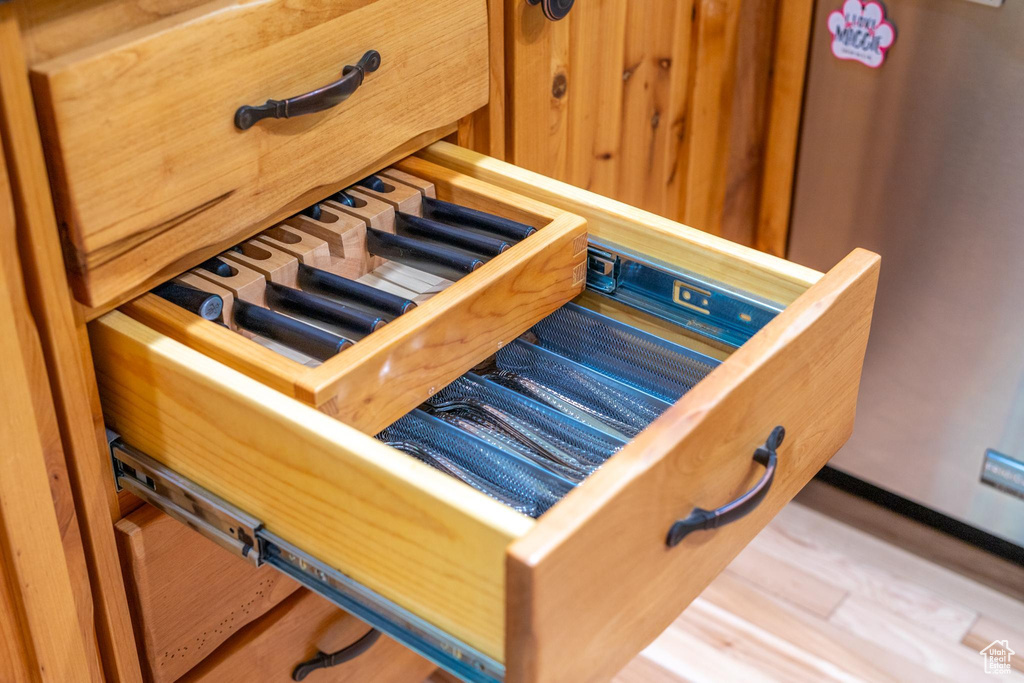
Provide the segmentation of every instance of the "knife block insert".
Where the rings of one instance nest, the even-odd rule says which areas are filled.
[[[368,433],[377,433],[581,292],[585,283],[587,235],[584,219],[411,156],[377,175],[384,184],[377,189],[355,186],[320,202],[320,216],[297,215],[218,255],[231,269],[220,275],[200,266],[175,280],[222,296],[226,313],[225,324],[207,320],[150,292],[122,307],[124,313],[229,366]],[[397,294],[409,293],[416,306],[396,317],[386,315],[384,323],[321,364],[289,351],[235,325],[239,302],[274,308],[274,284],[301,290],[304,265]],[[536,231],[491,258],[454,282],[400,265],[372,253],[368,240],[394,235],[399,227],[396,211],[423,217],[422,197],[430,197],[525,224]]]

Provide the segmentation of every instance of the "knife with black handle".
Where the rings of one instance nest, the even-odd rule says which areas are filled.
[[[367,227],[366,238],[367,250],[372,254],[390,260],[451,280],[457,280],[482,266],[484,262],[481,258],[451,248],[438,245],[424,240],[398,235]]]
[[[375,175],[370,175],[356,182],[356,186],[363,187],[374,191],[383,193],[388,191],[386,183],[379,177]]]
[[[475,229],[506,239],[517,241],[524,239],[537,231],[533,227],[523,223],[446,201],[424,196],[422,200],[423,213],[424,217],[458,226]]]
[[[181,307],[194,313],[207,320],[213,321],[219,319],[223,310],[223,298],[217,294],[206,292],[190,286],[174,282],[166,282],[154,288],[153,293]]]
[[[327,198],[346,206],[353,207],[357,207],[358,204],[355,198],[350,194],[344,190],[341,190]]]
[[[315,359],[325,361],[351,345],[351,341],[304,322],[289,317],[272,310],[238,299],[234,305],[234,321],[238,327],[266,338],[280,343]]]
[[[401,235],[413,237],[418,237],[438,242],[469,251],[488,258],[498,255],[509,248],[509,243],[502,239],[478,233],[467,229],[444,224],[434,220],[396,211],[396,232]]]
[[[344,336],[350,339],[358,340],[385,325],[387,321],[382,317],[306,292],[273,282],[266,282],[266,300],[271,309],[282,311],[290,315],[302,316],[327,324],[338,327]]]
[[[300,262],[298,266],[298,284],[303,289],[316,294],[338,298],[348,303],[396,318],[417,306],[413,301],[370,286]]]
[[[198,267],[202,269],[222,277],[231,277],[233,272],[231,267],[229,264],[218,257],[213,257],[201,263]]]

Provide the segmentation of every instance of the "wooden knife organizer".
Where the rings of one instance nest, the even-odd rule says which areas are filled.
[[[264,306],[267,280],[295,288],[299,262],[353,279],[369,274],[385,262],[366,249],[366,226],[395,233],[396,210],[419,216],[424,194],[530,225],[537,231],[435,294],[416,299],[417,306],[315,367],[284,355],[252,339],[252,335],[203,318],[150,292],[121,307],[125,313],[174,339],[369,434],[378,432],[580,293],[585,286],[587,235],[584,219],[412,156],[379,173],[387,185],[385,193],[356,186],[349,193],[358,200],[355,208],[324,200],[319,220],[299,214],[258,234],[222,256],[235,272],[225,279],[198,268],[180,275],[177,281],[221,295],[225,303],[223,319],[233,328],[231,309],[235,298]]]

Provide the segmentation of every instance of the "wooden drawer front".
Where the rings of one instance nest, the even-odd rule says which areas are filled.
[[[279,604],[299,587],[296,583],[269,568],[258,569],[147,504],[115,524],[116,532],[144,669],[147,679],[157,683],[176,680],[245,626]]]
[[[346,185],[385,161],[391,161],[450,131],[453,121],[486,104],[488,87],[486,0],[359,0],[328,2],[309,0],[268,0],[261,2],[216,1],[34,67],[33,81],[38,109],[52,147],[48,151],[66,235],[76,297],[94,307],[163,280]],[[345,65],[354,65],[367,50],[377,50],[383,60],[348,100],[327,111],[283,120],[265,120],[244,131],[234,127],[237,108],[297,96],[338,80]]]
[[[348,646],[363,637],[369,630],[368,626],[320,597],[306,590],[300,590],[259,620],[251,624],[224,644],[201,664],[182,678],[183,682],[249,683],[253,681],[282,682],[291,681],[296,664],[310,660],[320,652],[332,653]],[[435,666],[387,637],[380,637],[368,650],[354,659],[330,668],[314,671],[305,679],[311,682],[352,683],[420,683],[434,670]]]
[[[735,351],[717,349],[721,363],[579,486],[537,519],[528,518],[360,432],[347,428],[119,313],[92,323],[92,340],[107,421],[126,441],[265,522],[267,529],[503,665],[507,681],[606,680],[665,628],[850,436],[877,275],[878,257],[858,249],[825,276],[757,253],[598,196],[440,142],[421,152],[424,159],[586,217],[599,238],[732,288],[771,299],[785,308]],[[693,532],[672,548],[665,541],[671,526],[696,508],[715,509],[747,492],[765,472],[751,457],[778,424],[787,429],[772,483],[759,505],[747,516],[715,530]],[[658,335],[666,325],[610,306],[605,312]]]

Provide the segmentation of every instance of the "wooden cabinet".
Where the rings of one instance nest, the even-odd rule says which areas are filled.
[[[515,164],[727,238],[783,256],[811,4],[797,0],[599,0],[577,2],[565,18],[553,23],[525,0],[504,1],[504,114],[506,118],[505,159]]]
[[[381,609],[413,614],[452,639],[464,660],[481,662],[510,681],[547,681],[610,677],[676,616],[833,454],[850,434],[877,276],[878,256],[858,250],[825,276],[729,243],[603,197],[445,143],[435,143],[397,166],[436,183],[439,198],[454,199],[452,187],[470,191],[499,215],[515,206],[553,217],[561,210],[586,219],[591,240],[645,262],[653,259],[680,272],[699,270],[723,287],[776,303],[782,311],[756,323],[748,311],[734,315],[761,330],[734,351],[725,349],[722,364],[549,511],[534,520],[372,438],[382,424],[331,417],[271,387],[255,372],[240,373],[209,357],[182,331],[153,329],[128,306],[91,323],[91,339],[106,422],[128,443],[261,521],[266,530],[371,591]],[[759,507],[737,523],[712,533],[696,533],[674,548],[665,544],[674,520],[740,496],[757,477],[750,457],[778,424],[788,430],[770,490]],[[495,347],[511,344],[530,323],[516,322],[519,311],[534,304],[529,292],[510,291],[501,303],[480,304],[475,313],[494,319]],[[444,358],[450,353],[467,368],[493,354],[494,348],[435,347],[436,360],[418,369],[447,383]],[[400,414],[424,400],[398,384],[377,389]],[[429,339],[430,318],[422,317],[402,328],[413,347]],[[530,237],[501,256],[508,266],[526,257]],[[694,305],[707,314],[724,290],[708,291]],[[574,341],[596,354],[603,340],[581,333]],[[441,320],[462,328],[457,311],[438,311]],[[633,321],[633,328],[657,331],[657,323]],[[622,315],[630,312],[611,301],[605,311]],[[538,240],[534,247],[557,253]]]
[[[423,676],[433,667],[412,651],[474,679],[519,682],[609,679],[678,615],[849,437],[878,269],[877,256],[857,250],[828,274],[817,273],[673,221],[674,216],[726,233],[732,115],[743,34],[740,2],[580,2],[568,19],[553,25],[528,3],[442,0],[136,2],[0,3],[0,115],[19,243],[28,300],[45,359],[82,541],[62,544],[68,566],[86,564],[91,595],[57,575],[54,585],[77,600],[33,605],[33,618],[89,622],[95,634],[62,663],[110,680],[283,676],[318,649],[343,647],[371,624],[391,636],[337,676],[356,681],[378,670],[399,681]],[[402,440],[373,438],[472,368],[535,342],[538,324],[567,309],[591,322],[570,334],[576,379],[602,373],[587,364],[610,339],[631,340],[616,362],[681,383],[686,358],[701,358],[701,373],[669,399],[642,381],[615,380],[615,392],[658,408],[642,425],[609,431],[617,451],[584,480],[564,483],[549,510],[517,505],[426,465]],[[243,242],[251,246],[227,257],[265,287],[310,253],[326,264],[367,264],[370,228],[395,229],[397,209],[415,214],[429,186],[436,197],[522,224],[533,232],[427,301],[315,368],[285,358],[237,333],[143,291]],[[233,123],[237,108],[321,85],[368,49],[381,49],[382,66],[341,106],[246,128]],[[187,483],[177,509],[191,530],[143,506],[117,496],[104,425],[151,459],[154,469],[129,469],[139,495],[165,491],[147,472]],[[363,192],[365,215],[338,209],[336,226],[288,216],[379,170],[403,190]],[[242,567],[192,529],[269,568]],[[452,133],[509,161],[437,141]],[[98,27],[94,41],[66,29],[69,16]],[[18,660],[34,664],[31,638],[22,638]],[[337,610],[298,584],[320,591],[351,614]],[[263,252],[282,260],[280,272],[261,262]],[[46,532],[51,556],[58,544],[51,524]],[[419,417],[440,434],[455,428]],[[212,500],[227,517],[205,516]],[[474,436],[473,448],[497,447]]]

